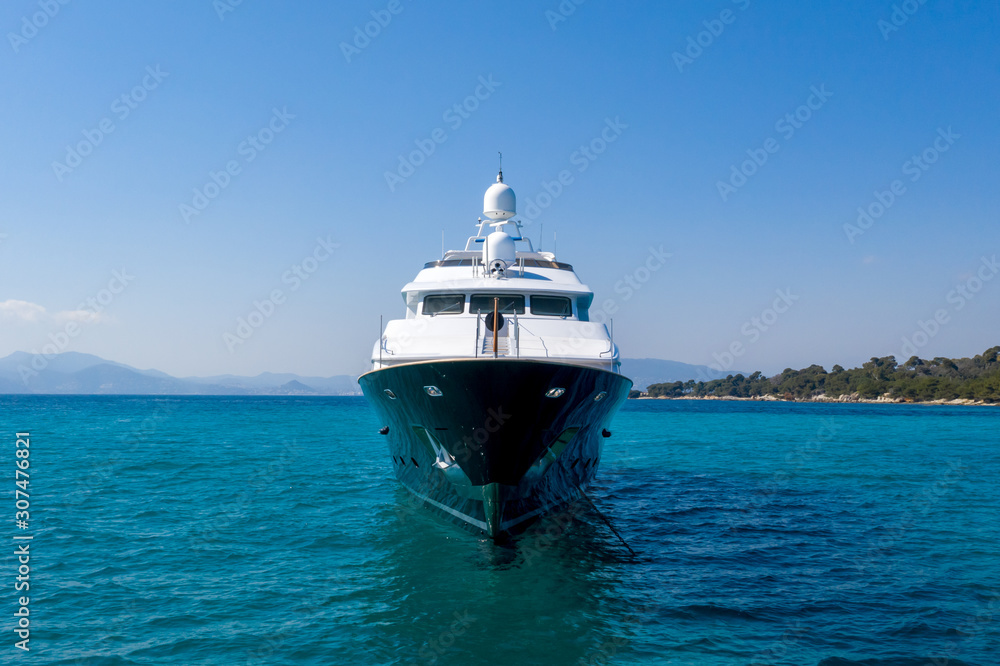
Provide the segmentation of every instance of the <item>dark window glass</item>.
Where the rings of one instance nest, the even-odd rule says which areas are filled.
[[[535,315],[562,316],[568,316],[572,315],[572,308],[570,299],[565,297],[547,296],[532,296],[530,302],[531,313]]]
[[[436,295],[429,295],[424,298],[423,305],[423,314],[428,315],[451,314],[461,314],[464,310],[464,303],[465,299],[464,294],[440,294]]]
[[[470,312],[475,313],[480,312],[484,314],[494,311],[494,298],[499,298],[498,308],[500,313],[512,313],[523,314],[525,310],[525,298],[523,295],[511,294],[472,294],[470,302]]]

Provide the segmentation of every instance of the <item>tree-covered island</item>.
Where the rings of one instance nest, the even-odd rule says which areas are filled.
[[[798,370],[786,369],[779,375],[767,377],[756,371],[749,377],[739,374],[708,381],[680,381],[649,385],[646,396],[653,398],[725,398],[836,401],[880,400],[900,402],[924,402],[962,400],[990,403],[1000,402],[1000,346],[995,346],[972,358],[951,359],[938,357],[928,361],[915,356],[899,365],[894,356],[873,357],[859,368],[847,370],[836,364],[829,373],[817,364]],[[629,397],[644,397],[640,391],[633,390]]]

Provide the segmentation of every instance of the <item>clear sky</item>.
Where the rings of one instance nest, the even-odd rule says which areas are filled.
[[[573,266],[614,316],[615,337],[625,357],[653,357],[773,373],[814,363],[852,367],[875,355],[970,356],[1000,342],[1000,215],[997,160],[1000,151],[1000,10],[997,2],[854,0],[807,2],[470,2],[267,2],[263,0],[166,0],[132,3],[7,0],[0,9],[0,357],[14,351],[80,351],[181,376],[276,371],[329,375],[364,371],[380,319],[402,316],[401,287],[445,245],[458,248],[472,231],[502,149],[505,180],[516,190],[527,233]],[[242,345],[226,342],[257,301],[264,312]]]

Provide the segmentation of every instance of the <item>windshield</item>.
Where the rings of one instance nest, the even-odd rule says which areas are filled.
[[[531,314],[537,315],[558,316],[570,316],[572,313],[572,307],[570,299],[565,297],[549,296],[532,296],[530,302],[530,308]]]
[[[485,314],[494,311],[494,298],[498,299],[498,310],[502,313],[512,313],[523,314],[525,310],[525,296],[517,294],[473,294],[470,301],[470,312],[475,313],[480,312]]]
[[[424,298],[423,305],[423,314],[428,315],[451,314],[461,314],[464,310],[464,303],[465,299],[464,294],[440,294],[436,295],[429,295]]]

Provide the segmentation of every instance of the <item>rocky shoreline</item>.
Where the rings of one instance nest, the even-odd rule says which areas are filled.
[[[1000,403],[993,403],[968,399],[963,399],[924,401],[910,401],[900,398],[895,398],[885,395],[874,398],[862,398],[857,393],[832,397],[822,394],[808,398],[800,399],[788,399],[770,395],[748,397],[726,396],[709,396],[651,397],[644,394],[632,399],[645,400],[712,400],[745,401],[837,403],[895,404],[924,405],[977,406],[1000,406]]]

